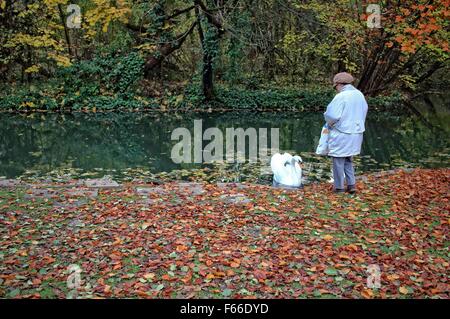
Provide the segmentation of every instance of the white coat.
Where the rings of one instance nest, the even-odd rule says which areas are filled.
[[[329,147],[329,151],[328,155],[334,157],[347,157],[360,154],[363,137],[363,133],[365,130],[365,121],[368,109],[368,106],[364,95],[351,84],[348,84],[343,87],[342,91],[335,96],[331,103],[327,106],[327,110],[324,114],[325,120],[331,128],[328,141]]]

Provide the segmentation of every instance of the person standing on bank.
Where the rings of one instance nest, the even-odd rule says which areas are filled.
[[[345,192],[344,183],[346,178],[347,186],[347,192],[352,193],[356,192],[356,183],[353,162],[353,156],[360,154],[365,128],[365,121],[368,109],[367,103],[363,94],[351,84],[354,80],[353,75],[343,72],[335,75],[333,82],[333,88],[337,89],[337,94],[328,106],[324,114],[325,120],[330,128],[328,142],[329,150],[328,154],[332,159],[333,166],[334,192]]]

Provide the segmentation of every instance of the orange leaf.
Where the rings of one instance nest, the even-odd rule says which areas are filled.
[[[394,281],[400,278],[398,275],[394,274],[390,275],[387,275],[387,279],[390,281]]]
[[[153,279],[155,277],[155,273],[145,273],[143,277],[148,280]]]
[[[176,248],[177,251],[180,252],[185,251],[189,248],[186,246],[182,245],[178,245]]]
[[[402,286],[399,288],[400,293],[404,294],[408,294],[409,292],[409,291],[406,287]]]
[[[150,225],[151,227],[151,223],[146,222],[144,223],[143,223],[141,228],[143,229],[141,230],[144,230],[148,228]]]
[[[207,260],[206,263],[207,266],[211,266],[213,263],[213,261],[209,260]]]
[[[370,289],[364,289],[361,293],[361,294],[364,298],[369,299],[373,297],[374,295],[372,290]]]

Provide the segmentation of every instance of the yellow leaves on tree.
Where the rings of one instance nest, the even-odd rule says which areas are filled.
[[[50,58],[57,62],[57,64],[58,66],[67,67],[71,65],[71,62],[69,57],[67,56],[53,53],[49,53],[48,56]]]
[[[127,1],[125,0],[109,1],[111,0],[94,0],[93,3],[96,6],[86,12],[85,18],[88,24],[87,35],[89,37],[95,36],[97,32],[96,26],[100,24],[102,32],[107,32],[109,26],[111,22],[115,21],[119,21],[123,23],[126,23],[131,12],[131,8]],[[114,1],[115,5],[112,5]]]
[[[57,7],[59,5],[66,5],[67,3],[67,1],[65,0],[43,0],[44,4],[48,7]]]
[[[136,46],[136,48],[143,52],[150,53],[157,51],[157,47],[158,48],[156,45],[149,43],[144,43],[144,44]]]
[[[21,33],[17,33],[4,45],[7,47],[15,47],[21,45],[26,45],[37,48],[50,47],[56,49],[60,47],[57,41],[48,34],[38,36],[27,34]]]
[[[66,67],[71,65],[70,54],[70,45],[71,31],[66,28],[66,20],[69,16],[66,10],[68,4],[68,0],[44,0],[31,3],[23,7],[23,10],[17,15],[22,19],[28,21],[29,28],[17,28],[8,33],[3,44],[4,48],[12,48],[17,56],[21,55],[25,57],[21,59],[29,60],[26,65],[25,73],[30,74],[39,72],[39,58],[55,61],[58,67]],[[118,21],[122,23],[127,23],[129,14],[131,13],[131,5],[128,0],[93,0],[87,4],[81,5],[82,21],[85,22],[82,26],[82,32],[89,38],[95,36],[100,28],[103,32],[107,32],[109,25],[113,22]],[[5,1],[0,1],[1,5],[5,7]]]
[[[26,69],[25,70],[24,72],[27,73],[37,73],[39,71],[39,67],[38,65],[34,65]]]
[[[28,61],[24,65],[24,73],[29,74],[38,73],[43,59],[49,59],[55,61],[58,66],[66,66],[70,65],[70,58],[63,53],[66,49],[66,44],[65,39],[61,36],[64,29],[64,25],[59,12],[58,5],[68,4],[66,0],[43,0],[45,1],[34,2],[24,6],[22,11],[17,15],[27,21],[29,28],[16,28],[7,34],[3,47],[13,49],[14,54],[23,57],[20,59]]]

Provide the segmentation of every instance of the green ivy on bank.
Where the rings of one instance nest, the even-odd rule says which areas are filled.
[[[140,93],[145,85],[142,81],[144,61],[139,53],[133,52],[124,55],[119,51],[113,53],[99,54],[90,60],[76,62],[69,67],[59,69],[56,80],[45,82],[41,85],[38,81],[31,84],[17,87],[11,86],[0,91],[0,111],[69,111],[85,110],[98,111],[146,110],[209,111],[239,110],[254,111],[283,111],[290,112],[313,111],[323,111],[328,104],[336,93],[328,88],[297,88],[263,87],[252,79],[245,80],[240,84],[229,86],[219,84],[215,86],[215,98],[211,101],[205,101],[202,91],[200,81],[196,78],[182,90],[161,93],[158,97],[152,97],[144,96]],[[387,110],[393,112],[403,109],[402,97],[399,93],[389,96],[379,96],[368,100],[371,110],[383,111]]]

